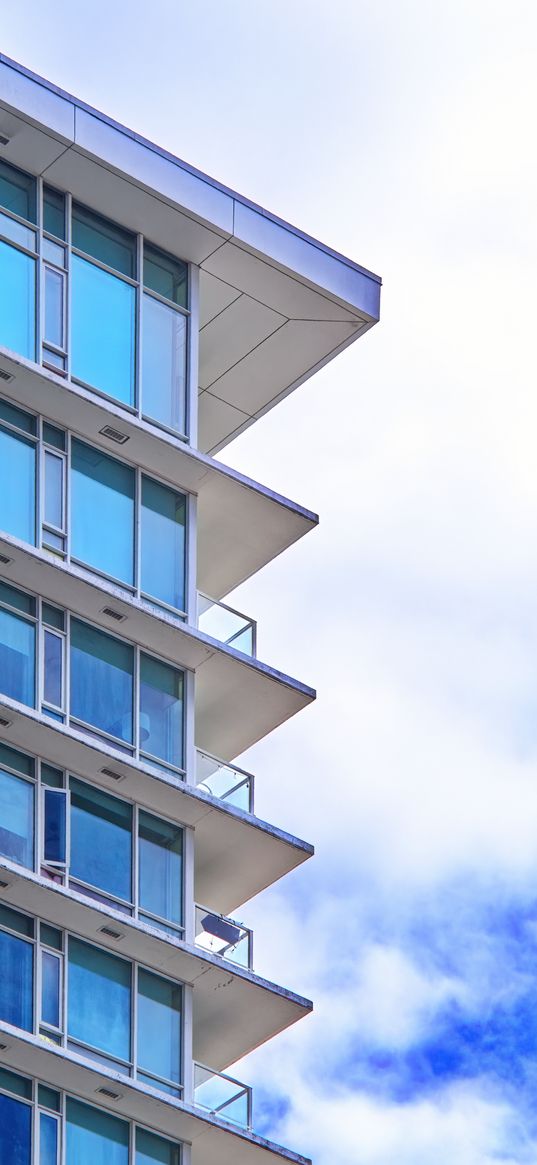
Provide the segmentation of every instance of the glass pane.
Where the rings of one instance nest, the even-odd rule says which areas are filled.
[[[12,425],[19,428],[24,432],[28,434],[36,435],[37,427],[37,421],[36,417],[5,400],[0,399],[0,416],[3,420]]]
[[[50,452],[45,451],[45,481],[44,520],[51,525],[63,529],[63,459]]]
[[[42,988],[41,1021],[57,1028],[60,1026],[60,959],[56,956],[47,951],[42,951]]]
[[[0,1089],[8,1091],[31,1101],[32,1097],[32,1081],[25,1077],[19,1075],[3,1068],[0,1068]]]
[[[62,193],[49,187],[45,186],[43,192],[43,227],[48,233],[52,234],[61,239],[65,239],[65,198]]]
[[[43,857],[44,861],[62,864],[66,862],[66,794],[64,790],[46,788],[44,792],[44,848]]]
[[[35,776],[35,762],[32,758],[7,745],[3,742],[0,742],[0,763],[15,769],[19,772],[28,776]]]
[[[145,593],[181,610],[185,608],[185,544],[186,500],[183,494],[178,493],[145,476],[142,483],[141,543],[141,588]]]
[[[34,868],[34,786],[27,781],[0,769],[0,854],[28,868]]]
[[[181,828],[170,823],[162,821],[146,812],[141,810],[139,820],[139,904],[144,910],[180,925],[182,921],[182,860],[183,832]]]
[[[129,1125],[118,1118],[68,1097],[67,1109],[66,1165],[128,1165]]]
[[[64,295],[64,276],[59,272],[46,266],[44,272],[45,290],[45,313],[44,340],[60,348],[64,347],[63,307]]]
[[[47,629],[44,633],[44,700],[48,703],[61,708],[62,704],[62,665],[63,639]]]
[[[184,434],[186,426],[186,342],[187,318],[145,293],[143,304],[142,410],[145,415],[167,427]]]
[[[66,446],[66,436],[64,431],[47,422],[43,422],[43,439],[46,443],[64,451]]]
[[[180,306],[187,308],[187,287],[188,265],[184,262],[162,252],[148,244],[144,245],[144,285]]]
[[[35,599],[31,596],[20,590],[0,580],[0,602],[4,603],[27,615],[35,615],[36,611]]]
[[[180,986],[140,968],[138,975],[138,1018],[137,1067],[145,1072],[178,1084],[181,1080],[181,990]]]
[[[128,405],[134,405],[135,294],[135,289],[124,281],[73,254],[71,267],[72,277],[72,330],[71,335],[73,376]]]
[[[65,357],[44,347],[43,352],[43,362],[54,367],[54,368],[65,369]]]
[[[41,763],[41,777],[42,783],[55,788],[63,787],[63,775],[62,771],[55,768],[44,763]]]
[[[108,794],[71,778],[71,859],[70,872],[72,876],[130,903],[132,892],[132,809],[130,805]]]
[[[65,613],[61,610],[45,602],[42,602],[42,618],[43,622],[61,631],[65,630]]]
[[[0,234],[28,249],[36,250],[36,232],[4,214],[0,213]]]
[[[61,1104],[61,1100],[60,1093],[46,1085],[42,1084],[38,1084],[38,1102],[40,1106],[50,1109],[55,1112],[60,1112]]]
[[[154,1134],[139,1128],[136,1131],[136,1156],[135,1165],[173,1165],[179,1165],[180,1159],[180,1147]]]
[[[72,245],[132,279],[136,277],[136,237],[109,220],[79,205],[74,205],[72,220]]]
[[[63,932],[57,928],[41,921],[40,926],[40,940],[42,944],[56,950],[61,951],[63,947]]]
[[[41,1112],[39,1120],[39,1165],[57,1165],[58,1153],[58,1140],[59,1128],[57,1118]]]
[[[36,260],[0,240],[0,345],[12,350],[31,360],[35,360],[35,300]]]
[[[34,937],[34,920],[28,916],[1,904],[0,907],[0,925],[15,931],[24,936],[29,937]]]
[[[44,260],[62,268],[65,268],[65,248],[46,238],[43,238],[41,251],[42,257]]]
[[[35,626],[19,616],[4,609],[0,609],[0,687],[4,694],[29,706],[35,706]]]
[[[2,969],[0,980],[0,1019],[26,1031],[33,1031],[33,947],[31,943],[0,930],[0,962]]]
[[[183,761],[183,673],[168,665],[150,657],[142,655],[140,666],[140,749],[173,765],[182,767]]]
[[[134,653],[132,647],[97,629],[71,619],[71,715],[126,742],[133,742],[133,681]]]
[[[77,939],[69,938],[68,1031],[70,1036],[104,1052],[115,1058],[126,1061],[130,1059],[131,967],[129,963],[105,951],[88,945]]]
[[[36,220],[36,179],[4,161],[0,159],[0,204],[15,214],[35,224]]]
[[[71,551],[74,557],[103,572],[132,585],[134,580],[134,505],[135,477],[134,470],[96,449],[73,438],[71,468],[71,518],[72,540]]]
[[[31,1130],[32,1108],[28,1105],[4,1095],[0,1095],[0,1165],[30,1165],[31,1159]]]
[[[36,524],[36,447],[28,440],[0,427],[0,495],[2,500],[1,515],[1,527],[4,531],[29,543],[35,544]]]

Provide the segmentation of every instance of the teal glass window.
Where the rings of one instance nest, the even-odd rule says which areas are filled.
[[[75,204],[73,208],[72,221],[72,243],[75,248],[84,252],[104,264],[133,279],[136,277],[136,237],[116,224],[85,207]]]
[[[132,647],[97,629],[75,619],[71,621],[70,715],[129,744],[133,739],[133,690],[134,652]]]
[[[31,1133],[32,1117],[32,1107],[4,1094],[0,1094],[0,1165],[30,1165],[32,1141]]]
[[[26,1031],[33,1031],[33,945],[19,937],[0,929],[0,964],[2,968],[0,979],[0,1019]]]
[[[132,899],[132,807],[127,803],[91,786],[72,778],[70,782],[71,796],[71,876],[127,902]]]
[[[36,536],[36,447],[32,442],[0,426],[0,524],[4,531],[29,543],[35,544]]]
[[[71,266],[72,295],[71,318],[72,373],[75,378],[125,404],[133,406],[135,394],[135,288],[116,276],[73,254]]]
[[[0,741],[0,764],[5,765],[25,775],[34,777],[35,773],[35,763],[33,759],[26,754],[14,749]]]
[[[163,252],[149,244],[145,242],[144,249],[144,269],[143,276],[144,286],[181,307],[187,309],[188,281],[188,265],[183,261]]]
[[[35,360],[36,304],[36,261],[30,256],[0,240],[0,345],[5,347],[29,359]]]
[[[42,1084],[38,1084],[38,1102],[41,1107],[47,1108],[55,1112],[61,1112],[61,1100],[60,1093],[46,1085]]]
[[[48,951],[43,950],[41,957],[41,972],[42,976],[41,991],[42,996],[41,1009],[41,1021],[55,1028],[59,1028],[60,1024],[60,958]]]
[[[65,240],[65,196],[60,192],[52,188],[45,186],[43,190],[43,224],[44,230],[60,239]]]
[[[141,910],[180,926],[182,922],[183,881],[183,830],[174,824],[163,821],[140,809],[138,846],[139,860],[139,905]]]
[[[142,482],[141,536],[141,588],[144,593],[182,611],[185,609],[185,555],[186,499],[184,495],[176,492],[145,476]]]
[[[129,1151],[129,1125],[115,1116],[99,1110],[72,1098],[67,1099],[66,1165],[128,1165]]]
[[[36,631],[35,624],[29,622],[19,615],[0,607],[0,686],[4,694],[29,706],[35,706],[35,649]]]
[[[36,179],[4,161],[0,159],[0,205],[11,212],[28,221],[36,224]]]
[[[187,317],[144,292],[143,302],[142,381],[142,411],[145,416],[174,431],[184,434],[186,426],[186,355]]]
[[[140,664],[140,714],[139,745],[141,751],[176,767],[182,767],[183,761],[183,673],[171,666],[153,658],[142,654]]]
[[[0,768],[0,853],[5,857],[27,868],[33,868],[34,860],[34,784]]]
[[[115,1060],[124,1062],[130,1060],[131,968],[129,963],[106,951],[89,945],[70,936],[68,948],[68,1033],[72,1039],[99,1050]]]
[[[0,416],[3,420],[29,434],[36,435],[37,429],[37,418],[33,415],[19,408],[6,400],[0,399]]]
[[[73,438],[71,465],[71,515],[72,541],[71,550],[74,557],[104,573],[132,585],[134,581],[134,515],[135,473],[130,467]]]
[[[35,599],[31,596],[15,587],[0,580],[0,602],[4,603],[25,614],[35,616],[36,610],[36,606]]]
[[[47,1113],[40,1113],[39,1118],[39,1165],[57,1165],[58,1161],[59,1135],[59,1127],[58,1120],[54,1117]]]
[[[174,1094],[179,1094],[181,1079],[181,1015],[182,991],[179,985],[140,968],[138,974],[138,1007],[137,1072],[138,1078],[154,1084],[155,1080],[170,1082],[171,1086],[168,1090]]]
[[[135,1165],[180,1165],[180,1147],[151,1132],[137,1128],[136,1133],[136,1152]]]

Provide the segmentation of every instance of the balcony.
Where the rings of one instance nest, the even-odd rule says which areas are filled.
[[[195,912],[195,943],[200,948],[247,969],[252,970],[253,948],[253,938],[252,931],[231,919],[223,915],[215,913],[202,906],[196,905]]]
[[[257,631],[257,626],[256,622],[235,609],[198,591],[197,627],[206,634],[232,648],[238,650],[255,659],[257,655],[256,647]]]
[[[254,776],[239,768],[228,764],[205,752],[198,749],[196,760],[196,785],[204,791],[232,806],[252,814],[254,813]]]
[[[248,1130],[252,1129],[252,1091],[250,1087],[229,1076],[220,1073],[216,1073],[211,1069],[199,1064],[194,1064],[194,1103],[208,1112],[213,1116],[217,1116],[241,1127]]]

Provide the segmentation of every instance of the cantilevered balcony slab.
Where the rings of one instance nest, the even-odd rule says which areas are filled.
[[[192,1165],[275,1165],[311,1165],[307,1159],[208,1113],[192,1104],[167,1097],[146,1085],[142,1085],[102,1066],[93,1065],[77,1054],[56,1048],[42,1040],[2,1022],[0,1026],[0,1041],[4,1046],[0,1053],[0,1065],[37,1078],[126,1119],[134,1120],[171,1138],[191,1144]],[[111,1100],[98,1091],[104,1086],[117,1094],[118,1100]]]
[[[111,746],[50,720],[47,716],[27,708],[4,696],[0,696],[0,717],[8,723],[1,726],[1,736],[7,743],[38,756],[109,791],[116,792],[157,814],[195,830],[195,899],[215,911],[228,914],[312,856],[313,850],[307,843],[170,775],[126,757]],[[111,771],[120,781],[108,775],[102,769]]]
[[[120,217],[124,227],[144,232],[152,242],[199,266],[201,326],[199,360],[200,411],[200,449],[216,452],[368,329],[379,319],[380,281],[377,276],[66,93],[0,55],[0,130],[10,139],[2,152],[6,160],[46,179],[106,216]]]
[[[0,858],[0,902],[29,913],[191,986],[193,990],[193,1059],[220,1072],[307,1014],[312,1009],[309,1001],[256,975],[251,971],[166,934],[159,929],[134,920],[118,910],[89,899],[80,893],[60,886],[5,859]],[[104,926],[113,928],[121,937],[112,939],[101,932]]]
[[[84,388],[68,384],[60,377],[0,347],[0,370],[14,377],[11,382],[0,381],[0,394],[41,414],[62,427],[69,428],[109,454],[117,455],[179,488],[196,495],[198,503],[197,529],[198,589],[216,599],[221,598],[316,526],[317,515],[191,447],[147,422],[139,421],[128,411]],[[102,434],[101,429],[111,425],[129,439],[120,447]]]

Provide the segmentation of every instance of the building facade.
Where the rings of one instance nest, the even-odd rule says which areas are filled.
[[[315,526],[317,516],[217,461],[217,451],[377,321],[380,280],[4,57],[0,57],[0,964],[0,1165],[268,1165],[303,1159],[256,1134],[251,1089],[234,1076],[233,1063],[310,1011],[310,1002],[254,973],[252,934],[232,917],[240,905],[309,858],[312,847],[254,815],[254,777],[239,765],[240,754],[314,699],[312,689],[257,659],[256,624],[225,600],[232,590]]]

